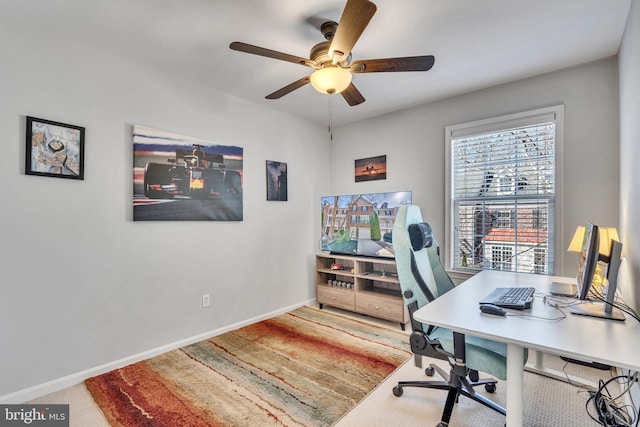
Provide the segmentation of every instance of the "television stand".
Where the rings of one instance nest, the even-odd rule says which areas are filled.
[[[409,318],[402,296],[394,258],[389,259],[359,256],[350,256],[324,253],[316,255],[316,286],[317,298],[320,308],[326,305],[399,323],[403,331]]]

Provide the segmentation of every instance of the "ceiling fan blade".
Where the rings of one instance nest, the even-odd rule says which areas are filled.
[[[347,103],[351,106],[358,105],[366,101],[365,99],[356,87],[351,83],[346,89],[340,92],[343,97]]]
[[[290,62],[310,67],[315,68],[312,62],[308,59],[272,50],[236,41],[231,43],[229,47],[234,50],[257,55],[279,60]]]
[[[348,57],[353,47],[367,26],[377,9],[375,4],[367,0],[347,0],[347,2],[336,31],[332,39],[329,51],[329,56],[333,59],[333,63],[336,64]]]
[[[265,97],[267,99],[277,99],[309,83],[310,79],[309,75],[302,78],[274,92],[270,94]]]
[[[406,57],[379,59],[364,60],[354,61],[351,65],[351,71],[355,73],[382,72],[426,71],[428,71],[433,67],[435,60],[434,56],[430,55],[426,56]]]

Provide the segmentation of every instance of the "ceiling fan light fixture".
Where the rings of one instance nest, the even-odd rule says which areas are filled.
[[[310,83],[318,92],[326,94],[340,93],[344,90],[351,84],[352,76],[351,72],[347,69],[336,66],[328,66],[324,68],[316,70],[310,77]]]

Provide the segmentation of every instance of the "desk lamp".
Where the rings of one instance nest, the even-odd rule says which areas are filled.
[[[599,287],[602,286],[603,281],[601,263],[609,263],[609,254],[612,240],[619,241],[618,233],[616,227],[598,227],[599,231],[599,259],[592,283],[592,285]],[[584,225],[578,226],[569,246],[568,251],[571,252],[581,253],[585,229]]]

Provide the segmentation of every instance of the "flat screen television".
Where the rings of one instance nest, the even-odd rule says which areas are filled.
[[[392,243],[392,231],[400,206],[412,203],[412,194],[409,190],[395,192],[353,194],[321,197],[321,250],[336,254],[390,258],[395,258]]]

